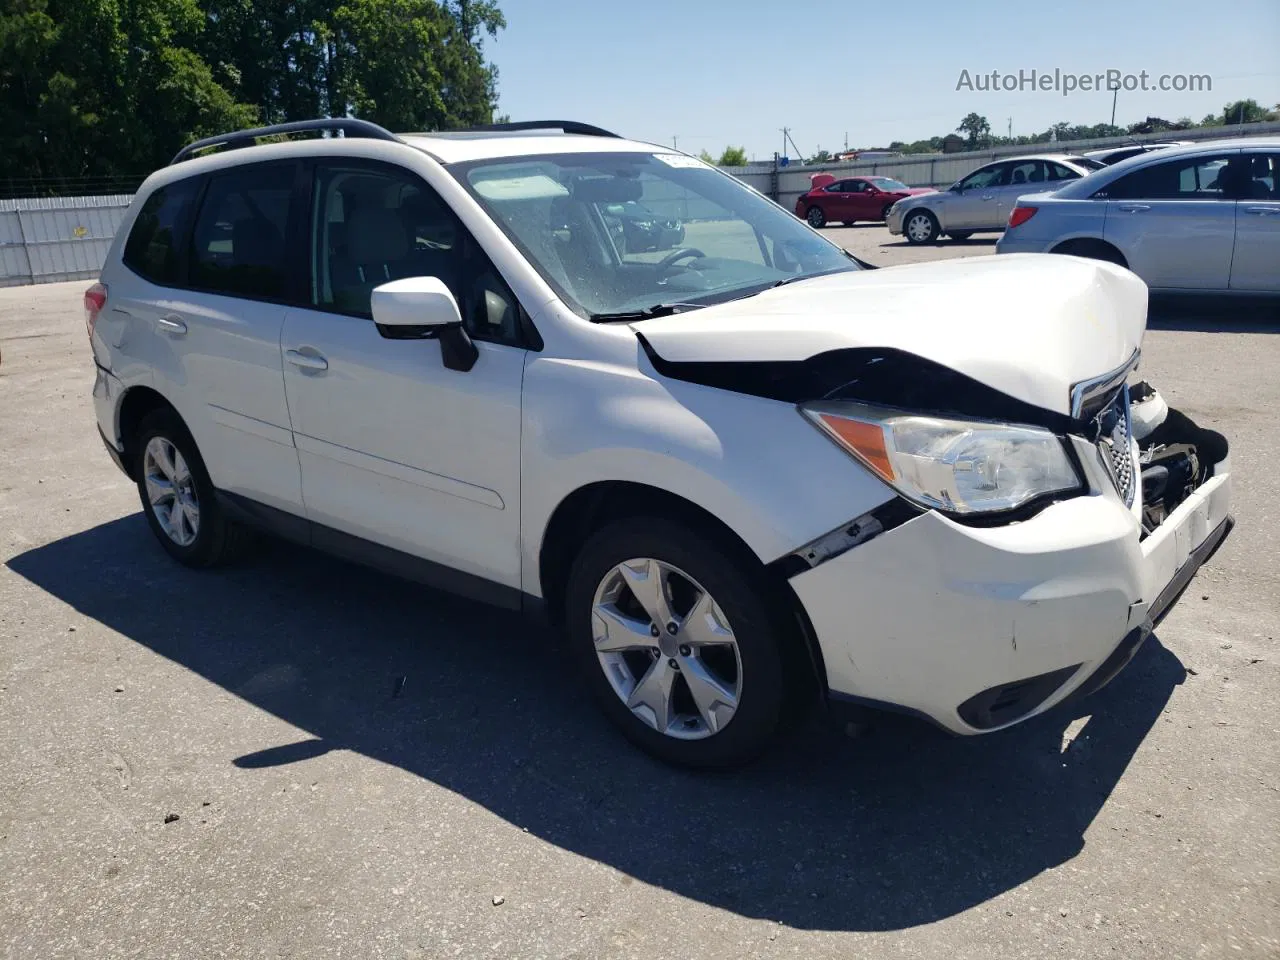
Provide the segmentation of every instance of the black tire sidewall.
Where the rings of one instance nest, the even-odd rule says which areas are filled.
[[[604,713],[636,744],[663,761],[687,767],[712,768],[735,766],[753,758],[768,746],[777,730],[787,704],[787,672],[781,645],[786,641],[780,619],[770,608],[763,575],[711,537],[659,518],[631,518],[606,526],[586,542],[571,568],[566,592],[565,627],[570,655]],[[742,665],[740,703],[732,719],[720,732],[700,740],[684,741],[661,734],[636,717],[622,702],[606,678],[595,653],[591,615],[595,592],[601,580],[617,563],[638,557],[651,557],[679,567],[711,593],[725,615],[737,641]]]
[[[195,442],[178,417],[171,413],[161,411],[148,415],[140,424],[134,448],[135,461],[132,465],[144,515],[157,540],[170,556],[189,566],[202,567],[212,563],[220,544],[219,524],[224,523],[217,506],[214,489]],[[156,436],[165,438],[178,449],[192,474],[200,513],[196,539],[188,546],[179,545],[166,534],[156,517],[146,491],[144,465],[146,446]]]
[[[826,218],[825,213],[819,206],[815,205],[809,208],[806,212],[806,220],[813,229],[820,229],[826,225]],[[814,223],[812,217],[815,212],[818,214],[819,223]]]

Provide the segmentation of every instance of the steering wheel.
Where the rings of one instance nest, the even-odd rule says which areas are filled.
[[[690,258],[700,258],[706,256],[704,252],[696,248],[685,247],[676,250],[669,254],[660,261],[658,266],[664,268],[672,266],[681,259]]]

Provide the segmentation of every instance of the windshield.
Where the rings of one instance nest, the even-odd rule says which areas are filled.
[[[891,178],[878,177],[876,178],[871,178],[871,182],[879,189],[885,192],[905,192],[909,189],[906,184]]]
[[[624,153],[578,153],[468,162],[448,167],[570,308],[584,317],[605,320],[662,307],[688,309],[752,295],[779,283],[858,268],[849,256],[761,194],[693,158],[678,154]]]

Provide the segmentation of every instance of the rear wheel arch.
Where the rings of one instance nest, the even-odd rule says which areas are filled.
[[[133,472],[137,457],[136,445],[139,429],[144,420],[151,414],[160,410],[172,413],[190,434],[190,430],[174,406],[161,393],[147,386],[135,386],[127,390],[119,405],[117,416],[117,427],[119,439],[123,446],[123,460],[130,475],[134,480]]]
[[[1051,253],[1077,256],[1105,261],[1128,268],[1127,260],[1117,247],[1105,240],[1089,237],[1080,237],[1067,240],[1050,249]]]
[[[746,569],[758,575],[779,615],[778,630],[794,635],[798,642],[791,651],[803,673],[803,682],[812,688],[803,692],[814,697],[826,696],[826,672],[822,654],[805,612],[787,579],[768,566],[732,528],[704,507],[664,489],[632,481],[599,481],[574,490],[558,504],[545,527],[538,559],[539,580],[548,615],[557,626],[564,622],[564,605],[569,572],[578,553],[595,532],[619,520],[640,516],[656,516],[683,524],[716,541]]]

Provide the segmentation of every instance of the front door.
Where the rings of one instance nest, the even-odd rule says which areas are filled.
[[[1129,268],[1153,288],[1173,289],[1226,290],[1230,279],[1237,213],[1229,168],[1230,161],[1239,159],[1238,150],[1215,155],[1204,155],[1168,160],[1142,167],[1110,184],[1106,192],[1107,207],[1103,236],[1124,254]]]
[[[953,229],[978,229],[993,225],[999,219],[997,192],[1007,171],[1007,163],[996,163],[984,167],[970,174],[953,187],[945,201],[944,232]]]
[[[1229,287],[1234,290],[1280,293],[1280,152],[1264,153],[1244,153],[1240,178],[1240,197],[1236,205],[1236,232]]]
[[[522,383],[525,359],[518,304],[485,255],[429,185],[409,170],[367,161],[337,160],[316,163],[312,193],[312,307],[287,312],[283,336],[286,388],[301,468],[303,500],[320,542],[332,529],[511,587],[519,588],[519,473]],[[386,339],[370,317],[370,296],[374,286],[406,276],[438,276],[454,293],[481,355],[469,372],[445,368],[437,340]]]

